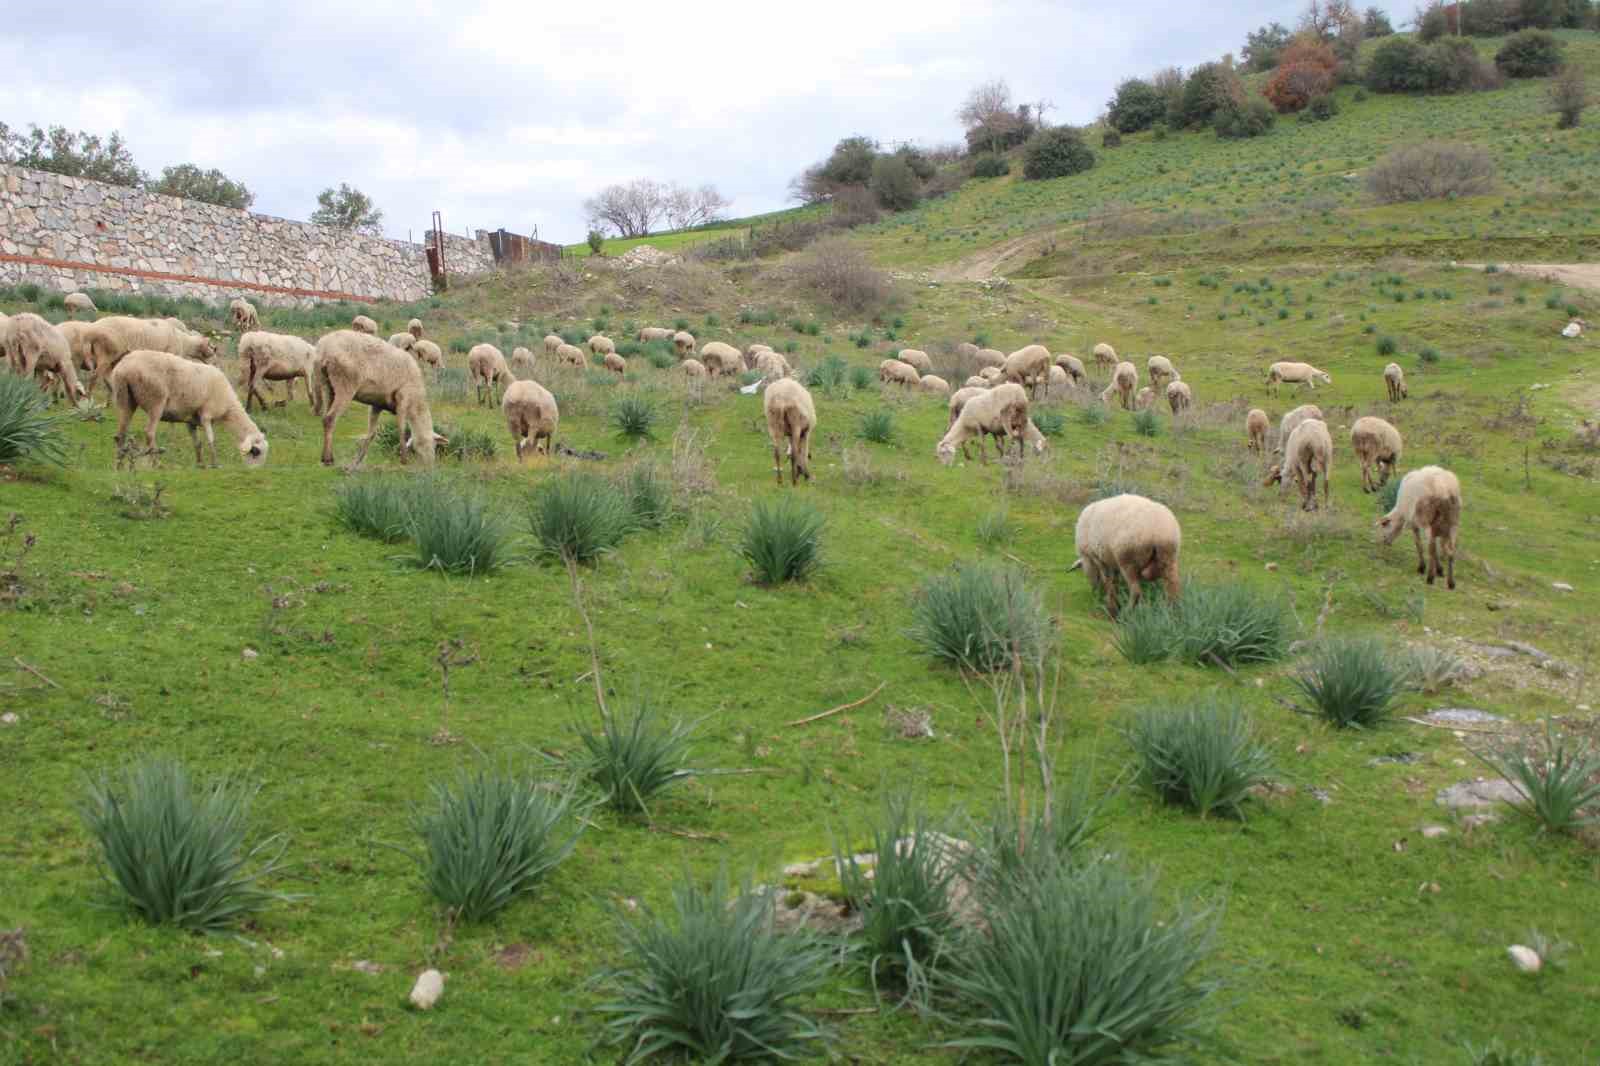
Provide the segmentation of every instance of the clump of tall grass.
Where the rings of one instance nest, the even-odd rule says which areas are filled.
[[[672,517],[674,509],[671,484],[654,462],[638,462],[625,471],[618,479],[618,486],[625,497],[635,526],[644,529],[657,529]]]
[[[750,564],[758,583],[770,585],[809,579],[822,564],[822,536],[825,520],[816,508],[786,496],[775,504],[759,500],[753,506],[741,540],[740,553]]]
[[[658,416],[655,407],[645,396],[630,394],[622,397],[611,406],[610,421],[620,435],[634,440],[652,437],[654,426]]]
[[[829,355],[813,367],[807,374],[805,383],[808,388],[832,391],[836,390],[844,385],[850,372],[850,368],[844,359],[836,355]]]
[[[1340,637],[1323,640],[1312,652],[1308,661],[1294,678],[1293,682],[1311,703],[1315,714],[1331,725],[1340,728],[1371,728],[1383,724],[1391,716],[1393,700],[1406,688],[1408,669],[1379,639]]]
[[[604,803],[621,812],[649,814],[648,804],[665,789],[693,775],[684,765],[694,728],[690,723],[662,721],[648,698],[639,695],[625,711],[602,710],[598,730],[580,722],[575,729],[584,750],[576,767],[582,776],[600,789]]]
[[[1066,423],[1066,416],[1061,412],[1046,410],[1035,410],[1032,415],[1032,421],[1041,434],[1051,438],[1061,436],[1065,429]]]
[[[1152,408],[1142,408],[1132,413],[1132,420],[1135,431],[1143,436],[1152,437],[1159,435],[1161,427],[1161,421],[1157,412]]]
[[[356,534],[391,543],[407,539],[410,530],[413,484],[410,479],[391,475],[366,474],[348,478],[334,487],[334,517],[339,524]]]
[[[409,531],[418,549],[412,563],[420,569],[436,569],[447,574],[483,575],[491,573],[506,563],[509,545],[509,531],[503,519],[483,497],[430,477],[418,483],[412,491],[409,509]]]
[[[1020,571],[1008,566],[979,563],[959,566],[924,582],[913,609],[914,622],[909,634],[923,653],[957,667],[987,673],[1008,666],[1016,655],[1026,662],[1034,658],[1049,635],[1049,622],[1038,595]]]
[[[1149,705],[1138,711],[1123,732],[1137,757],[1138,780],[1167,804],[1186,807],[1204,818],[1215,810],[1239,815],[1251,788],[1265,781],[1271,770],[1270,754],[1259,741],[1248,716],[1237,703],[1225,702],[1212,695],[1185,700],[1175,707]]]
[[[1589,741],[1570,738],[1556,733],[1553,723],[1547,721],[1543,742],[1525,743],[1492,753],[1475,752],[1479,759],[1515,786],[1523,795],[1524,801],[1512,806],[1550,832],[1569,832],[1600,821],[1600,761]]]
[[[850,368],[849,379],[851,387],[859,392],[871,387],[875,380],[874,376],[870,368],[863,366],[855,366]]]
[[[50,398],[30,378],[8,373],[0,373],[0,463],[16,463],[28,460],[64,465],[67,454],[61,419],[49,413]]]
[[[1148,583],[1139,605],[1121,612],[1113,639],[1118,650],[1132,663],[1148,663],[1173,659],[1198,665],[1225,665],[1229,667],[1279,661],[1286,655],[1295,620],[1285,600],[1241,583],[1218,584],[1192,582],[1186,585],[1177,604],[1152,594]]]
[[[893,412],[888,410],[875,410],[863,414],[858,427],[858,437],[870,442],[884,444],[892,444],[896,436]]]
[[[1001,508],[985,513],[977,522],[975,533],[979,544],[988,547],[996,547],[1009,543],[1016,535],[1016,525],[1010,518],[1007,509]]]
[[[545,482],[533,496],[528,514],[530,530],[537,544],[536,553],[575,563],[591,563],[601,555],[615,549],[636,525],[629,501],[615,485],[598,476],[585,473],[570,473]]]

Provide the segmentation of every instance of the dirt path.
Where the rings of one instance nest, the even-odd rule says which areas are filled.
[[[1049,242],[1056,235],[1051,233],[1035,233],[1006,241],[945,266],[934,269],[930,275],[934,280],[945,282],[960,281],[980,282],[999,275],[1002,265]]]
[[[1498,263],[1499,271],[1525,276],[1535,277],[1568,286],[1600,292],[1600,263],[1560,264],[1526,263]],[[1484,264],[1463,264],[1476,269],[1483,269]]]

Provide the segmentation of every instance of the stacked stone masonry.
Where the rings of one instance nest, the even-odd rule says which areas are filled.
[[[306,304],[333,299],[415,301],[432,293],[425,246],[278,218],[76,178],[0,164],[0,284],[11,285],[29,281],[64,291],[95,289],[142,292],[220,303],[239,295],[263,305]],[[445,267],[451,278],[493,271],[495,260],[485,232],[473,239],[445,234]]]

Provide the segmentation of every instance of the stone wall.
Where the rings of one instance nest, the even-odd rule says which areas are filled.
[[[29,281],[66,291],[86,289],[145,292],[223,302],[240,295],[260,304],[305,304],[334,299],[411,302],[433,291],[424,246],[278,218],[86,180],[0,165],[0,285]],[[473,239],[445,234],[445,257],[448,276],[459,277],[494,269],[495,262],[485,234]]]

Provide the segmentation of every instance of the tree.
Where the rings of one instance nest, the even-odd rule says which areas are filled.
[[[1407,36],[1393,36],[1379,44],[1368,60],[1365,79],[1367,87],[1377,93],[1399,93],[1424,91],[1431,87],[1432,76],[1426,49]]]
[[[1295,39],[1283,52],[1282,60],[1263,88],[1263,94],[1279,113],[1296,112],[1308,105],[1312,99],[1325,95],[1333,88],[1339,63],[1332,46],[1308,34]]]
[[[986,145],[988,151],[994,152],[1006,147],[1002,142],[1022,124],[1017,111],[1012,108],[1010,88],[1004,80],[996,80],[974,87],[958,110],[957,116],[966,130],[969,144],[977,143]]]
[[[1241,52],[1241,59],[1246,70],[1256,72],[1268,71],[1278,65],[1280,55],[1291,39],[1290,31],[1280,23],[1274,22],[1247,34],[1246,44]]]
[[[1184,72],[1180,67],[1170,66],[1159,70],[1151,77],[1150,83],[1162,97],[1166,106],[1165,122],[1170,126],[1182,126],[1182,104],[1186,83]]]
[[[31,124],[27,135],[11,131],[5,123],[0,123],[0,161],[27,168],[130,187],[143,185],[147,177],[136,165],[119,132],[113,131],[107,139],[81,131],[74,133],[57,125],[46,130]]]
[[[597,256],[602,253],[605,238],[603,233],[598,230],[591,228],[587,234],[586,240],[592,254]]]
[[[663,211],[670,227],[674,229],[687,229],[722,220],[732,203],[718,191],[715,186],[707,183],[694,190],[674,184],[665,193]]]
[[[254,202],[254,194],[241,182],[233,181],[218,169],[202,170],[194,164],[185,163],[164,168],[160,179],[150,182],[148,188],[153,193],[184,198],[246,211]]]
[[[1128,79],[1119,85],[1112,100],[1107,103],[1107,122],[1119,133],[1131,133],[1141,131],[1164,119],[1167,109],[1167,99],[1150,82],[1140,79]]]
[[[915,206],[920,199],[921,183],[905,156],[898,154],[879,156],[874,162],[869,187],[880,206],[889,211],[901,211]]]
[[[1090,169],[1095,163],[1095,156],[1077,129],[1063,126],[1041,131],[1029,142],[1024,163],[1024,177],[1030,181],[1068,176]]]
[[[1238,88],[1238,74],[1222,62],[1215,62],[1202,65],[1194,70],[1185,84],[1181,105],[1180,126],[1204,126],[1212,123],[1218,109],[1240,95]]]
[[[1529,29],[1521,31],[1509,38],[1495,56],[1495,64],[1504,75],[1514,78],[1541,77],[1554,73],[1562,63],[1562,46],[1559,40],[1547,32]]]
[[[827,159],[808,168],[791,182],[791,195],[806,204],[830,201],[846,186],[866,186],[871,176],[873,163],[878,153],[877,141],[860,135],[844,138],[837,143]]]
[[[584,202],[586,217],[591,228],[602,231],[609,227],[618,237],[629,238],[647,236],[666,212],[668,190],[659,183],[649,179],[637,179],[632,182],[607,186],[600,193]]]
[[[1300,19],[1300,30],[1314,35],[1325,41],[1331,41],[1338,36],[1347,24],[1353,22],[1359,26],[1361,18],[1351,0],[1310,0]]]
[[[373,236],[381,236],[383,212],[375,207],[371,199],[359,190],[345,183],[341,183],[337,190],[330,187],[319,193],[317,197],[318,208],[312,213],[310,221],[314,223]]]
[[[1590,102],[1585,76],[1581,68],[1575,63],[1569,62],[1562,67],[1551,83],[1549,90],[1550,109],[1558,113],[1558,129],[1571,129],[1580,126],[1582,112]]]
[[[1393,35],[1394,31],[1392,24],[1386,14],[1380,9],[1376,7],[1370,7],[1365,10],[1362,22],[1362,30],[1365,38],[1375,38]]]

